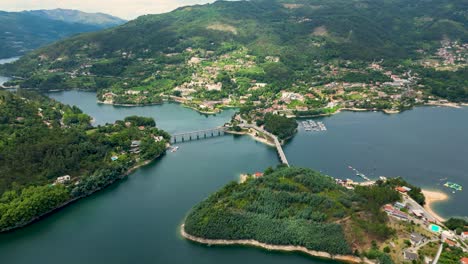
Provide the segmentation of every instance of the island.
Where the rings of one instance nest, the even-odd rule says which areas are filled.
[[[94,127],[90,125],[91,117],[82,112],[79,108],[65,105],[37,93],[19,89],[16,93],[0,90],[0,233],[27,225],[56,210],[81,198],[89,195],[124,177],[137,168],[146,164],[165,153],[167,144],[170,140],[170,135],[156,127],[155,121],[151,118],[131,116],[111,124]]]
[[[327,258],[350,263],[400,263],[408,261],[415,263],[423,263],[425,257],[436,257],[436,252],[431,252],[432,248],[447,246],[442,256],[450,254],[457,260],[468,255],[462,251],[467,248],[460,233],[465,222],[451,220],[451,229],[458,228],[459,232],[443,231],[430,231],[428,227],[435,224],[428,214],[418,215],[420,208],[412,197],[421,198],[421,189],[408,187],[402,178],[382,179],[371,184],[362,184],[350,183],[324,175],[310,169],[281,166],[275,169],[269,168],[263,173],[243,177],[241,183],[232,182],[192,208],[181,227],[182,236],[194,242],[211,245],[245,245],[280,251],[297,251],[314,257]],[[460,262],[442,262],[455,264]]]

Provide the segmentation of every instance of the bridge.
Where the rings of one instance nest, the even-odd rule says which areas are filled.
[[[206,139],[206,138],[220,136],[225,135],[226,129],[227,128],[220,126],[222,127],[217,127],[209,129],[194,131],[181,133],[173,134],[171,138],[171,143],[183,142],[195,140]]]
[[[171,138],[171,143],[184,142],[188,141],[205,139],[211,137],[221,136],[226,134],[227,127],[220,126],[214,128],[202,130],[188,132],[173,134]],[[251,128],[260,132],[264,134],[273,139],[277,153],[281,162],[289,167],[289,164],[280,142],[276,136],[265,130],[257,126],[249,124],[241,124],[240,126],[244,128]]]
[[[289,164],[288,161],[284,152],[281,144],[276,135],[274,135],[271,133],[255,125],[245,124],[241,124],[241,127],[247,128],[251,128],[265,134],[274,140],[274,142],[278,155],[280,159],[281,163],[287,165],[289,168]]]

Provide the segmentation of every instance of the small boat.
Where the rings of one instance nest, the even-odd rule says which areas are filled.
[[[179,146],[176,146],[171,148],[171,152],[176,152],[179,148]]]

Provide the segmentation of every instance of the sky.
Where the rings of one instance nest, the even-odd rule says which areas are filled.
[[[100,12],[109,14],[129,20],[145,14],[154,14],[167,12],[179,7],[188,5],[209,3],[215,0],[0,0],[0,10],[5,11],[17,11],[43,9],[53,9],[57,8],[70,9],[75,9],[87,12]]]

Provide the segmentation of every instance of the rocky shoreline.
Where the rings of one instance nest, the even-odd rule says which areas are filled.
[[[283,245],[273,245],[264,243],[254,240],[233,240],[211,239],[207,239],[198,237],[188,234],[185,230],[185,226],[183,223],[180,228],[180,234],[186,239],[198,243],[208,245],[241,245],[257,247],[269,250],[288,252],[300,252],[310,256],[315,257],[334,260],[346,263],[358,263],[375,264],[375,262],[370,260],[366,258],[361,258],[356,256],[350,255],[333,255],[326,252],[310,250],[306,248],[301,246]]]

